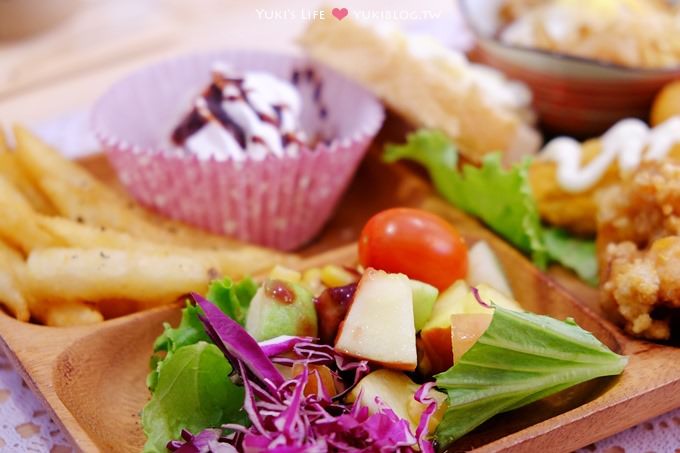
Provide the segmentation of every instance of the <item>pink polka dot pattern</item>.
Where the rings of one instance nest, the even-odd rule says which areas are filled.
[[[188,222],[214,232],[234,236],[242,240],[285,250],[295,249],[311,239],[327,221],[384,118],[382,107],[369,93],[328,69],[298,58],[282,55],[229,51],[219,53],[185,57],[167,61],[134,74],[115,85],[95,106],[92,118],[94,130],[124,185],[140,202],[170,217]],[[276,157],[268,156],[261,160],[249,159],[243,162],[210,160],[200,160],[195,156],[173,150],[168,143],[169,132],[187,105],[179,99],[187,99],[204,85],[212,62],[225,61],[241,70],[264,70],[289,80],[293,71],[306,72],[311,66],[322,87],[322,101],[315,100],[314,90],[299,88],[304,107],[301,117],[302,125],[308,136],[322,138],[315,147],[302,149],[297,156]],[[316,107],[323,102],[325,114],[321,115]]]

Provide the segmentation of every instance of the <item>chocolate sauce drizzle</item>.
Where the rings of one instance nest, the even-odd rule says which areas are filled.
[[[245,150],[248,144],[248,133],[223,109],[223,102],[245,102],[259,118],[263,122],[270,124],[277,128],[281,128],[283,111],[289,107],[285,105],[273,105],[274,116],[257,110],[249,100],[248,91],[242,77],[230,77],[218,71],[213,71],[211,83],[201,94],[204,106],[195,105],[172,132],[171,138],[173,143],[180,147],[184,146],[189,138],[211,121],[216,121],[227,131],[231,134],[240,147]],[[321,78],[313,68],[308,67],[293,70],[291,76],[291,82],[298,90],[303,84],[311,87],[313,100],[316,105],[318,117],[325,120],[328,111],[322,100],[323,82]],[[283,133],[280,138],[283,149],[292,144],[296,144],[301,147],[306,144],[297,133]],[[263,138],[257,135],[251,135],[250,142],[266,146],[267,144]],[[233,87],[237,90],[228,90],[231,94],[224,96],[227,87]]]

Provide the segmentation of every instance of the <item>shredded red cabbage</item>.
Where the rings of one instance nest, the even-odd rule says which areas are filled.
[[[487,308],[493,308],[493,306],[482,299],[482,298],[477,287],[470,287],[471,291],[477,302],[481,305]]]
[[[241,376],[245,392],[244,409],[250,420],[251,426],[228,424],[221,427],[230,434],[223,435],[220,430],[210,429],[195,435],[183,431],[182,441],[169,442],[168,449],[172,451],[199,453],[240,451],[284,453],[303,452],[356,452],[365,451],[388,452],[433,452],[432,443],[425,439],[429,421],[436,408],[436,402],[427,395],[434,384],[425,384],[416,394],[415,399],[427,405],[415,436],[411,431],[408,421],[402,419],[384,404],[378,413],[369,414],[368,408],[356,402],[350,405],[341,402],[341,397],[369,372],[368,363],[340,355],[329,345],[315,344],[311,338],[283,337],[258,344],[239,324],[231,320],[207,300],[194,294],[193,298],[206,315],[200,318],[208,333]],[[328,367],[332,373],[350,384],[339,394],[332,396],[325,390],[317,373],[311,365]],[[286,381],[275,365],[301,368],[300,374]],[[317,392],[304,393],[309,379],[318,379]]]

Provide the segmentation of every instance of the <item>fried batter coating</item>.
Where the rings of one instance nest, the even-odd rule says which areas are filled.
[[[541,218],[545,221],[555,226],[562,227],[574,233],[582,235],[593,235],[597,229],[596,219],[598,208],[595,198],[600,191],[614,184],[618,184],[621,180],[618,164],[614,162],[595,185],[587,191],[576,193],[568,192],[561,187],[557,179],[556,162],[537,159],[531,165],[529,169],[529,175],[532,192],[536,201]],[[600,139],[591,139],[582,144],[583,158],[581,164],[586,165],[602,151],[602,143]],[[669,152],[668,159],[680,159],[680,145],[675,145]]]
[[[596,219],[597,207],[594,196],[597,191],[618,181],[618,170],[614,164],[610,168],[599,182],[589,190],[579,193],[571,193],[564,190],[560,185],[557,179],[556,165],[553,161],[535,160],[529,168],[529,175],[532,192],[536,201],[540,215],[547,222],[553,225],[563,227],[577,234],[590,235],[594,234],[596,230]],[[601,142],[598,138],[583,143],[583,156],[582,165],[587,164],[598,155],[601,150]]]
[[[671,320],[680,314],[680,160],[667,160],[662,162],[646,162],[634,173],[618,184],[601,191],[597,198],[598,208],[598,251],[601,273],[602,303],[605,308],[616,310],[623,320],[626,331],[634,335],[655,340],[669,339],[671,335]]]

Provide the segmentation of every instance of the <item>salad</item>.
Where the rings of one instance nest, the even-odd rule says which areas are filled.
[[[454,227],[435,215],[414,209],[397,208],[378,213],[364,226],[359,242],[359,267],[344,267],[331,264],[301,272],[277,266],[260,284],[249,278],[236,282],[226,279],[214,281],[205,297],[192,293],[176,328],[167,324],[155,344],[147,383],[152,395],[141,416],[148,440],[144,451],[219,452],[434,451],[444,449],[495,415],[509,411],[596,377],[621,374],[628,359],[615,353],[570,319],[563,321],[523,311],[489,245],[481,241],[469,247]]]
[[[467,164],[458,169],[459,155],[455,144],[441,131],[423,129],[410,134],[404,144],[387,146],[384,155],[385,161],[411,160],[423,166],[429,174],[435,187],[441,196],[461,210],[478,218],[514,246],[528,255],[539,268],[544,269],[551,263],[557,263],[573,271],[584,281],[595,287],[598,282],[598,266],[594,240],[573,235],[565,229],[548,226],[542,223],[535,197],[533,193],[529,175],[530,157],[508,169],[502,168],[502,153],[486,155],[480,168]]]

